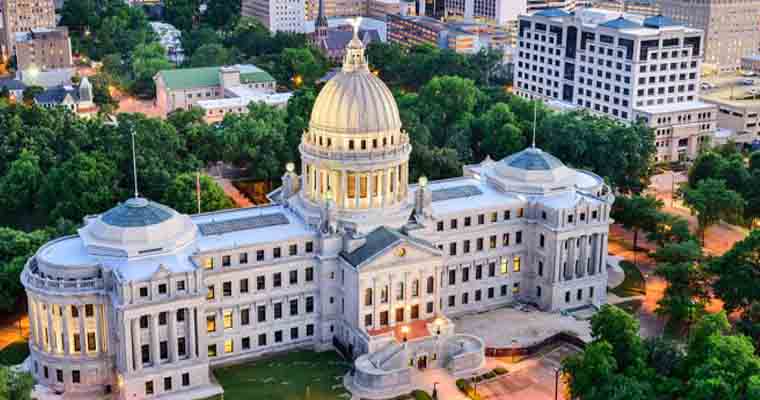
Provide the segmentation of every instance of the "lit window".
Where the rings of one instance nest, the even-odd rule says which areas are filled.
[[[232,319],[232,311],[225,311],[223,315],[223,321],[225,330],[226,329],[231,329],[233,324]]]
[[[500,266],[501,274],[507,274],[508,272],[508,262],[507,258],[502,257]]]
[[[232,353],[233,351],[233,340],[231,339],[229,339],[224,342],[224,352],[227,353]]]
[[[207,332],[210,333],[215,332],[216,330],[216,321],[214,316],[207,316]]]
[[[520,290],[520,283],[518,282],[514,282],[512,290],[513,294],[519,294]]]
[[[213,269],[214,265],[214,261],[213,258],[207,258],[203,260],[203,265],[204,269]]]
[[[513,271],[516,272],[520,272],[521,264],[521,260],[519,256],[515,256],[513,260]]]
[[[207,297],[206,295],[207,300],[213,300],[215,297],[214,290],[214,286],[212,285],[210,286],[208,286]]]

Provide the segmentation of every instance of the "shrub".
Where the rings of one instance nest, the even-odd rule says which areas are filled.
[[[506,368],[500,367],[495,367],[492,372],[497,375],[503,375],[508,373],[508,371]]]
[[[415,390],[411,392],[414,399],[415,400],[432,400],[432,399],[431,395],[426,392],[422,390]]]
[[[467,380],[463,379],[457,379],[456,384],[457,388],[464,393],[467,393],[468,390],[471,386],[469,382]]]
[[[488,372],[482,376],[484,380],[485,379],[491,379],[497,376],[496,375],[493,371],[492,371],[490,371]]]

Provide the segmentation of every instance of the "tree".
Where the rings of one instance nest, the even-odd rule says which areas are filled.
[[[34,102],[37,96],[45,91],[45,89],[39,86],[32,85],[25,88],[23,92],[23,102],[30,105]]]
[[[472,118],[472,113],[475,108],[480,92],[472,80],[453,76],[440,76],[432,79],[421,88],[417,102],[417,107],[424,123],[429,127],[437,128],[431,131],[433,144],[442,147],[450,147],[458,123],[464,120]]]
[[[730,333],[731,327],[724,311],[713,314],[705,314],[695,325],[690,332],[687,345],[687,370],[692,370],[697,366],[703,363],[708,357],[710,343],[709,342],[710,337],[717,335],[724,335]]]
[[[744,205],[744,201],[740,195],[734,191],[727,188],[724,181],[718,180],[712,178],[708,178],[698,182],[696,187],[684,190],[684,203],[697,215],[699,230],[704,245],[704,237],[706,229],[723,219],[734,219],[741,215]]]
[[[709,298],[707,278],[698,264],[702,257],[701,247],[694,241],[679,243],[671,243],[657,250],[654,256],[658,263],[655,273],[667,281],[668,285],[663,296],[658,302],[657,314],[670,317],[669,322],[675,326],[682,325],[689,325],[698,319],[702,313]]]
[[[688,221],[682,217],[662,212],[658,212],[656,217],[657,221],[654,230],[647,233],[647,240],[654,242],[660,247],[664,246],[668,243],[679,243],[696,239],[690,232]]]
[[[60,13],[61,17],[60,25],[70,28],[68,29],[83,31],[89,27],[94,25],[98,22],[94,19],[97,14],[97,6],[95,0],[72,0],[64,2]]]
[[[209,24],[216,29],[225,31],[235,26],[241,14],[241,1],[237,0],[215,0],[206,3],[207,8],[203,17],[204,22]]]
[[[753,230],[745,239],[735,244],[733,248],[722,256],[712,259],[708,264],[707,269],[716,277],[711,285],[715,295],[723,301],[725,310],[731,312],[738,310],[744,312],[748,311],[752,304],[760,304],[760,230]]]
[[[308,47],[302,47],[298,48],[286,48],[278,55],[272,59],[271,70],[279,83],[287,85],[292,88],[297,88],[303,85],[308,86],[312,85],[327,72],[327,61],[318,51]]]
[[[694,188],[701,181],[708,178],[715,178],[719,172],[723,168],[724,160],[718,153],[710,151],[701,153],[695,160],[689,171],[688,176],[688,186]]]
[[[637,251],[638,237],[639,230],[643,230],[649,232],[656,230],[657,223],[659,218],[659,210],[664,205],[661,201],[652,196],[641,196],[635,195],[630,197],[621,196],[616,199],[612,212],[612,218],[621,224],[627,229],[633,231],[633,249],[634,253]]]
[[[613,349],[611,344],[603,340],[592,342],[582,353],[567,357],[562,363],[562,371],[567,377],[567,382],[572,398],[579,398],[592,400],[597,399],[603,400],[599,397],[595,396],[601,386],[610,381],[618,369],[618,365],[613,354]]]
[[[212,43],[210,44],[205,44],[199,47],[192,55],[190,61],[190,67],[196,67],[221,66],[232,64],[232,56],[230,51],[219,43]]]
[[[609,305],[603,305],[600,309],[591,319],[591,335],[595,341],[607,341],[612,347],[614,357],[620,370],[625,370],[629,369],[635,371],[643,366],[643,348],[641,340],[639,336],[639,325],[638,321],[625,311],[615,306]]]
[[[154,43],[138,45],[134,50],[131,61],[131,75],[133,80],[132,91],[135,93],[145,97],[155,97],[155,86],[153,78],[159,71],[173,68],[173,64],[168,59],[163,48],[159,43]]]
[[[197,193],[196,192],[197,176],[193,173],[185,173],[177,176],[172,183],[166,190],[165,195],[161,201],[181,213],[190,214],[198,213]],[[234,204],[226,195],[223,190],[212,178],[204,174],[200,176],[200,202],[201,212],[207,212],[233,208]]]
[[[482,159],[485,155],[489,155],[495,159],[500,159],[518,151],[525,147],[525,141],[522,132],[516,122],[516,117],[507,104],[503,103],[496,103],[484,114],[473,122],[474,127],[471,140],[472,140],[473,151],[476,159]]]
[[[73,220],[79,220],[86,215],[102,212],[111,208],[119,197],[120,192],[117,187],[117,179],[118,175],[115,164],[108,158],[99,154],[87,155],[81,152],[71,159],[52,169],[42,186],[40,199],[43,206],[50,211],[53,218],[61,217]]]
[[[687,398],[699,400],[744,399],[749,387],[750,378],[760,374],[760,359],[755,354],[755,349],[748,337],[741,335],[727,336],[715,334],[708,337],[706,341],[704,360],[693,369],[688,383]]]
[[[164,0],[164,16],[168,22],[183,32],[191,31],[193,27],[195,19],[199,16],[200,4],[200,0]],[[215,3],[218,0],[215,0],[209,3]]]
[[[51,237],[48,232],[41,230],[37,230],[29,233],[9,228],[0,227],[0,310],[9,311],[15,307],[18,299],[23,292],[23,287],[20,280],[20,275],[28,258],[32,256],[42,244],[48,241]]]
[[[215,30],[207,26],[202,26],[200,28],[182,32],[181,41],[185,55],[191,59],[197,49],[204,45],[217,44],[222,44],[222,39]]]
[[[5,400],[31,400],[31,391],[34,385],[34,379],[31,374],[27,372],[15,371],[8,367],[4,366],[0,366],[0,399]]]
[[[10,213],[29,211],[33,208],[36,203],[36,197],[43,178],[39,163],[39,158],[31,151],[24,149],[19,156],[19,158],[10,164],[8,171],[0,179],[0,207]]]

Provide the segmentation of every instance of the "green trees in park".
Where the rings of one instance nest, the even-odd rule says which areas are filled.
[[[667,284],[664,295],[658,302],[657,314],[668,317],[668,322],[673,329],[688,327],[704,313],[705,306],[709,298],[709,283],[707,275],[701,267],[702,255],[701,246],[695,241],[687,241],[679,243],[669,243],[660,248],[652,256],[657,262],[657,268],[655,274],[666,280]]]
[[[190,59],[190,67],[208,67],[213,66],[228,65],[232,63],[233,58],[230,50],[226,48],[220,43],[212,43],[208,44],[203,44],[195,50]]]
[[[725,181],[712,178],[707,178],[698,182],[695,187],[687,188],[684,192],[684,203],[697,215],[698,223],[698,229],[702,237],[703,244],[706,229],[722,220],[734,220],[741,215],[744,205],[744,201],[739,193],[727,188]]]
[[[568,357],[562,362],[562,369],[572,398],[591,399],[677,399],[683,398],[704,400],[735,399],[755,399],[760,378],[760,361],[751,340],[747,337],[732,331],[724,313],[703,315],[695,325],[685,343],[681,344],[658,337],[643,340],[638,337],[638,324],[630,315],[614,306],[604,306],[592,319],[592,331],[593,341],[581,353]]]
[[[201,212],[208,212],[235,207],[233,203],[226,195],[221,187],[214,182],[212,178],[202,173],[199,178],[195,173],[184,173],[177,176],[167,189],[161,203],[168,204],[172,204],[173,208],[181,213],[193,214],[198,212],[198,199],[196,189],[199,180],[200,186],[200,208]]]
[[[633,231],[633,249],[635,253],[638,248],[638,239],[639,231],[645,231],[650,232],[655,231],[660,220],[660,210],[664,203],[652,196],[643,196],[635,195],[629,197],[623,196],[619,196],[614,203],[612,211],[612,218],[619,223],[625,228]]]
[[[6,366],[0,366],[0,400],[31,400],[31,391],[35,384],[34,379],[30,373],[26,372],[17,372]]]

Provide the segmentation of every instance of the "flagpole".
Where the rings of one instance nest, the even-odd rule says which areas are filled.
[[[136,156],[135,143],[135,133],[134,129],[132,129],[131,134],[132,153],[133,161],[133,167],[134,189],[134,196],[135,198],[139,197],[137,178]]]
[[[200,171],[198,171],[196,177],[196,192],[197,206],[197,210],[200,215],[201,212],[201,197],[200,176]]]

